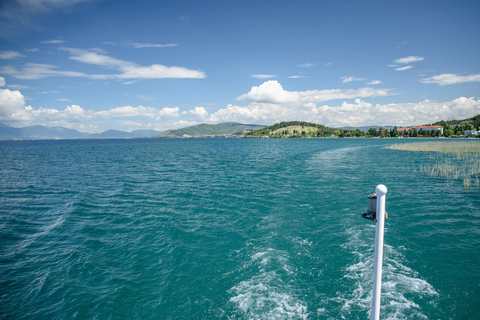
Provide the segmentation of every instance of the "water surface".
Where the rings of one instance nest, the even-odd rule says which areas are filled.
[[[384,268],[381,317],[385,319],[472,319],[480,316],[480,189],[465,190],[462,183],[448,184],[443,180],[427,177],[411,168],[430,161],[428,155],[384,149],[385,145],[412,140],[363,139],[187,139],[183,140],[19,141],[0,141],[0,318],[37,319],[93,318],[104,319],[364,319],[369,317],[373,272],[374,223],[360,218],[367,205],[366,197],[380,183],[388,186]]]

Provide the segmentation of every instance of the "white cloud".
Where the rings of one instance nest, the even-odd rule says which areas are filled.
[[[439,74],[441,75],[437,75],[427,78],[420,79],[419,81],[423,83],[434,83],[442,86],[445,85],[457,84],[461,83],[474,82],[480,82],[480,74],[476,74],[468,75],[464,76],[455,74]]]
[[[342,89],[318,90],[300,91],[286,91],[278,81],[274,80],[265,81],[262,85],[252,87],[250,91],[238,97],[237,100],[241,101],[248,99],[254,102],[264,103],[285,104],[301,104],[309,102],[314,103],[337,99],[349,99],[369,97],[385,96],[394,95],[390,91],[390,89],[376,89],[370,88],[350,89],[346,90]]]
[[[96,52],[70,48],[61,48],[61,50],[68,51],[72,56],[69,58],[83,63],[97,65],[113,69],[122,72],[118,74],[108,74],[91,75],[90,77],[94,79],[151,79],[174,78],[205,78],[206,76],[204,72],[197,70],[193,70],[181,67],[173,66],[167,66],[156,64],[148,66],[141,66],[135,63],[118,59],[102,54]]]
[[[5,78],[1,77],[0,78],[0,86],[5,86],[6,82],[5,83]]]
[[[369,85],[377,85],[381,83],[381,81],[379,80],[373,80],[367,83]]]
[[[8,85],[6,86],[12,89],[21,90],[26,89],[30,89],[31,87],[23,85],[13,84],[12,85]]]
[[[136,107],[128,106],[123,106],[104,111],[95,112],[94,117],[106,118],[129,117],[146,117],[158,120],[165,117],[179,117],[179,107],[171,108],[167,108],[159,109],[151,107],[146,107],[140,106]]]
[[[26,63],[21,71],[11,66],[7,66],[0,68],[1,72],[12,76],[18,79],[28,79],[26,80],[40,79],[50,77],[89,77],[88,75],[80,72],[68,71],[61,71],[55,70],[57,67],[53,65],[30,63]]]
[[[276,75],[262,74],[254,74],[250,76],[257,79],[266,79],[278,77]]]
[[[0,51],[0,59],[7,60],[15,59],[18,58],[23,57],[25,56],[19,53],[20,52],[10,51]]]
[[[72,100],[65,98],[58,98],[60,99],[56,99],[57,101],[62,102],[71,102]]]
[[[60,39],[53,39],[51,40],[43,41],[40,43],[47,44],[60,44],[65,43],[65,41]]]
[[[346,76],[339,78],[342,79],[342,83],[347,83],[355,81],[364,81],[367,79],[361,78],[357,78],[350,76],[349,77]]]
[[[290,76],[287,78],[294,79],[298,79],[305,78],[305,76],[295,75],[294,76]]]
[[[394,63],[401,64],[410,64],[410,63],[423,61],[424,59],[423,57],[415,56],[409,56],[407,57],[401,58],[394,60]]]
[[[1,1],[0,12],[0,36],[3,36],[17,33],[31,26],[33,21],[37,16],[46,15],[52,12],[70,7],[78,3],[90,1],[92,0],[11,0],[9,1]]]
[[[403,66],[405,67],[401,67],[394,69],[397,71],[404,71],[412,68],[412,66]]]
[[[164,44],[146,43],[130,43],[126,45],[129,46],[131,46],[135,48],[162,48],[171,47],[175,47],[178,45],[176,44]]]
[[[7,66],[0,68],[1,72],[12,76],[18,79],[40,79],[50,77],[82,77],[101,80],[112,79],[124,80],[139,79],[183,78],[206,78],[205,73],[201,71],[188,69],[182,67],[170,66],[172,67],[156,64],[148,66],[141,66],[135,63],[118,59],[92,51],[68,48],[61,48],[61,50],[68,51],[71,55],[70,59],[78,61],[83,63],[96,65],[120,72],[116,74],[101,74],[91,75],[80,72],[56,70],[57,66],[45,64],[27,63],[21,71],[12,66]]]
[[[198,107],[198,106],[191,110],[189,110],[189,113],[197,116],[201,118],[205,118],[208,114],[208,111],[203,107]]]
[[[25,100],[23,95],[19,91],[15,90],[14,91],[7,89],[0,89],[0,119],[3,119],[8,116],[22,110],[25,106]]]
[[[137,99],[142,100],[149,101],[147,100],[152,100],[154,99],[145,95],[137,95]]]
[[[299,64],[298,67],[300,67],[305,68],[314,66],[316,64],[310,63],[307,63],[303,64]]]
[[[443,120],[468,118],[480,113],[480,100],[462,97],[452,101],[438,102],[427,100],[416,103],[382,104],[373,104],[357,99],[352,103],[344,102],[336,106],[327,105],[317,106],[313,103],[309,102],[300,105],[290,106],[279,104],[253,102],[245,107],[230,105],[210,115],[208,121],[213,122],[234,121],[246,123],[257,123],[272,124],[280,121],[301,120],[324,124],[332,127],[351,126],[392,125],[404,126],[415,125]]]

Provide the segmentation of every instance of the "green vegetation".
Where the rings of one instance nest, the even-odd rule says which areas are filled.
[[[480,130],[480,115],[476,115],[476,116],[469,118],[461,120],[439,121],[432,125],[442,125],[444,128],[444,134],[446,137],[463,135],[466,130]]]
[[[413,143],[401,144],[396,144],[386,147],[389,149],[405,151],[424,152],[432,152],[454,154],[476,153],[480,153],[480,143],[475,141],[434,141],[430,142]]]
[[[176,130],[168,130],[158,135],[158,138],[189,138],[193,137],[197,138],[202,137],[231,137],[242,136],[244,131],[252,131],[261,128],[265,127],[261,125],[256,125],[244,124],[233,122],[227,122],[214,125],[210,124],[202,124]]]
[[[420,166],[419,171],[431,177],[444,178],[447,182],[452,184],[457,180],[462,180],[465,189],[470,189],[473,183],[477,189],[480,188],[480,142],[468,141],[470,142],[429,142],[405,144],[397,144],[387,147],[388,149],[417,152],[430,152],[437,153],[437,155],[431,155],[430,158],[435,163],[426,165],[422,164]]]
[[[350,129],[332,128],[319,124],[301,121],[295,121],[281,122],[265,128],[247,133],[245,137],[268,138],[295,138],[334,137],[379,137],[383,138],[390,137],[408,138],[425,137],[459,137],[465,134],[467,130],[480,130],[480,115],[471,118],[462,120],[442,121],[431,124],[438,126],[443,126],[443,134],[441,128],[410,127],[399,130],[396,126],[391,129],[380,127],[373,127],[366,131],[358,129]],[[479,137],[475,135],[469,135],[469,137]]]
[[[335,136],[342,137],[365,137],[367,132],[356,129],[349,130],[345,129],[338,129],[330,128],[320,124],[301,121],[289,121],[287,122],[281,122],[265,128],[251,132],[246,134],[246,137],[255,138],[315,138]]]

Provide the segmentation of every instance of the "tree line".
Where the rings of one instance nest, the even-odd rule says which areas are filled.
[[[468,130],[479,130],[480,122],[480,115],[469,123],[458,125],[461,121],[457,121],[453,128],[449,122],[441,121],[434,124],[443,126],[443,135],[440,130],[434,131],[421,129],[409,128],[409,130],[400,130],[396,127],[389,129],[381,127],[377,129],[373,127],[366,131],[358,129],[344,129],[330,128],[320,124],[301,121],[288,121],[280,122],[268,127],[247,133],[244,137],[259,137],[282,138],[315,138],[336,136],[337,137],[428,137],[450,137],[461,136]],[[298,130],[288,130],[293,126],[302,128]]]

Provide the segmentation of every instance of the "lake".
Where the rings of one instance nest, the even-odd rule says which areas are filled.
[[[421,140],[391,139],[162,139],[146,140],[0,141],[0,318],[31,319],[308,319],[368,319],[370,314],[373,271],[375,224],[360,217],[367,210],[367,197],[379,183],[387,186],[385,234],[381,319],[480,319],[480,190],[474,186],[467,191],[461,181],[449,184],[443,179],[430,177],[414,169],[434,160],[427,154],[384,149],[392,143],[411,143]]]

